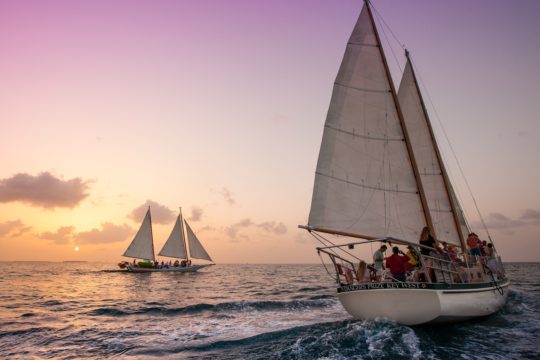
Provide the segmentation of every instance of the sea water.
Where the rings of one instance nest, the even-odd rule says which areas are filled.
[[[241,359],[511,359],[540,358],[540,263],[521,263],[505,264],[511,282],[507,303],[501,311],[487,318],[450,325],[407,327],[388,320],[353,321],[336,298],[333,279],[321,265],[216,265],[196,273],[155,273],[137,274],[113,271],[115,264],[85,263],[5,262],[0,264],[0,359],[107,359],[173,359],[196,358]]]

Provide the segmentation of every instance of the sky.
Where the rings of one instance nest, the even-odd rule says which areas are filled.
[[[362,0],[115,0],[10,0],[0,1],[0,261],[23,260],[61,260],[118,261],[137,230],[147,207],[151,205],[156,249],[165,242],[180,208],[216,263],[317,263],[316,241],[296,226],[307,222],[317,158],[332,87],[347,42],[362,5]],[[540,194],[538,190],[540,142],[540,39],[540,0],[471,0],[441,1],[415,0],[373,0],[374,7],[391,29],[384,44],[396,87],[405,58],[392,33],[410,50],[423,86],[437,137],[472,227],[485,238],[478,215],[451,151],[455,153],[503,261],[540,261]]]

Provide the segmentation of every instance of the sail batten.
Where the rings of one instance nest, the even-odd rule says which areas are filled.
[[[407,136],[400,119],[399,109],[380,46],[368,9],[364,6],[348,43],[369,46],[347,46],[335,83],[326,120],[317,167],[311,207],[308,223],[310,227],[337,234],[364,234],[356,237],[371,238],[392,237],[411,240],[419,239],[420,232],[427,223],[413,162],[405,140]]]
[[[153,237],[152,230],[150,209],[148,209],[144,219],[139,229],[134,238],[122,256],[133,258],[155,261],[154,249],[153,244]]]

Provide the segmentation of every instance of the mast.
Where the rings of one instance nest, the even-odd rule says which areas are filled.
[[[180,211],[179,218],[180,216],[181,232],[182,236],[186,255],[186,264],[189,260],[189,252],[187,247],[185,230],[184,229],[184,220],[182,214],[181,207],[179,207]]]
[[[409,51],[405,49],[405,55],[411,66],[411,72],[424,116],[425,117],[428,130],[439,165],[442,175],[444,185],[451,208],[454,221],[461,245],[462,249],[466,249],[465,239],[460,224],[458,216],[458,211],[460,211],[456,203],[456,200],[451,191],[451,185],[448,174],[441,155],[440,150],[437,144],[432,126],[423,98],[421,94],[412,62]]]
[[[369,0],[364,0],[378,45],[379,50],[384,66],[385,71],[391,91],[398,117],[405,140],[407,150],[412,166],[414,175],[418,189],[425,219],[430,232],[436,240],[437,238],[431,215],[428,207],[425,193],[421,182],[417,164],[412,150],[409,135],[404,120],[390,72],[389,68],[379,35],[371,9]]]
[[[152,242],[151,240],[152,249],[152,253],[154,262],[156,261],[155,256],[155,252],[153,238],[152,222],[151,218],[150,207],[149,205],[148,210],[150,226],[150,231]]]

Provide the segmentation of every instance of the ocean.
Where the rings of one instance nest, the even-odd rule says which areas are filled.
[[[0,267],[0,358],[5,359],[242,359],[540,359],[540,263],[506,263],[506,270],[512,282],[507,303],[502,310],[488,318],[450,325],[407,327],[387,320],[353,321],[336,298],[333,280],[320,265],[217,265],[195,273],[162,273],[134,274],[114,271],[116,264],[90,263],[2,262]]]

